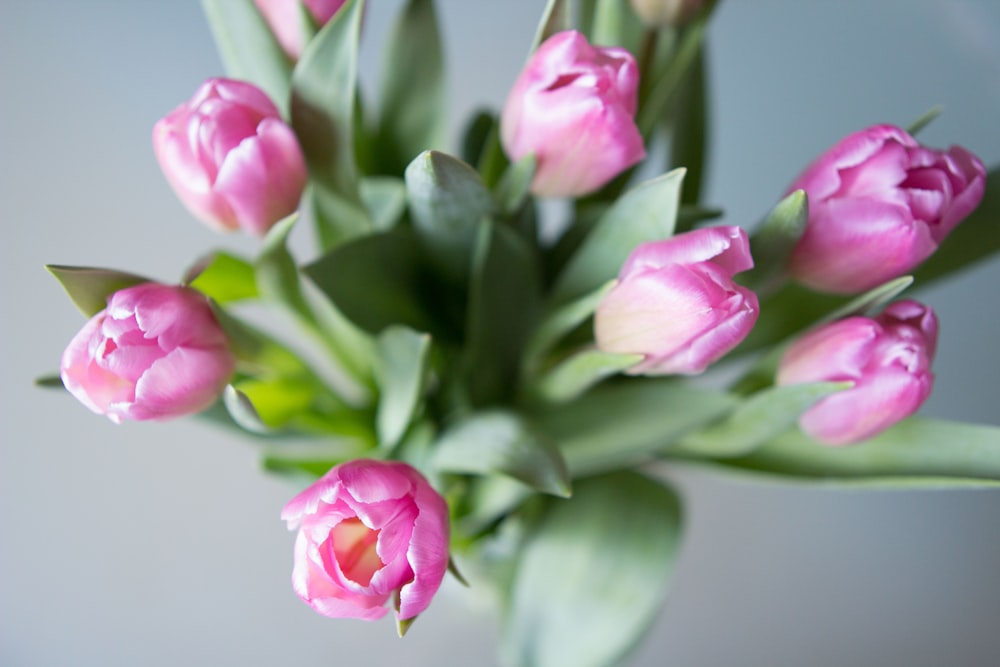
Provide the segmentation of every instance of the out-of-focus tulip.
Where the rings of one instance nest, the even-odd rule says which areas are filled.
[[[847,136],[810,165],[788,190],[805,189],[809,202],[809,222],[791,257],[789,271],[794,278],[815,289],[835,293],[862,292],[908,272],[930,256],[949,233],[979,204],[985,188],[985,169],[978,158],[957,145],[943,151],[923,147],[904,130],[883,124]]]
[[[501,117],[501,138],[504,149],[513,161],[534,153],[537,160],[537,168],[531,191],[543,196],[579,196],[596,190],[645,156],[642,138],[635,124],[639,72],[634,59],[625,49],[614,47],[594,47],[577,31],[567,31],[553,35],[539,47],[517,79],[507,98]]]
[[[658,28],[671,25],[680,25],[690,20],[698,11],[704,3],[704,0],[630,0],[630,4],[635,12],[641,19],[645,25],[651,28]]]
[[[278,110],[264,92],[251,84],[237,80],[213,78],[201,85],[193,97],[156,123],[153,132],[154,151],[165,176],[181,200],[195,216],[213,228],[224,230],[240,229],[258,236],[264,235],[272,225],[296,210],[307,179],[305,162],[294,132],[281,118]]]
[[[115,292],[109,299],[107,308],[94,316],[73,339],[63,354],[61,366],[62,381],[68,390],[89,409],[120,424],[123,420],[161,420],[196,412],[206,408],[215,401],[234,371],[235,361],[226,336],[215,319],[206,297],[191,288],[144,283]]]
[[[869,438],[917,411],[931,393],[933,378],[930,368],[936,349],[938,322],[933,310],[914,301],[906,300],[889,305],[877,318],[850,317],[819,328],[805,335],[790,346],[782,358],[776,380],[779,385],[833,381],[851,381],[855,386],[823,398],[803,414],[799,423],[803,431],[820,441],[832,445],[846,445]]]
[[[357,459],[336,466],[286,505],[281,514],[291,530],[298,528],[292,577],[294,591],[316,611],[326,616],[376,620],[387,612],[385,605],[392,598],[397,606],[397,618],[402,621],[415,617],[427,607],[442,581],[449,563],[449,517],[446,503],[418,471],[405,463]]]
[[[289,57],[296,61],[302,55],[307,39],[304,23],[306,16],[301,12],[306,11],[317,26],[321,27],[327,23],[347,0],[254,0],[257,8],[268,24],[280,45]]]
[[[735,226],[694,230],[663,241],[642,244],[633,251],[620,272],[617,285],[606,295],[595,312],[595,339],[600,350],[613,353],[645,355],[643,360],[628,370],[632,374],[699,374],[741,342],[753,327],[759,314],[758,299],[753,292],[733,282],[732,275],[753,268],[746,232]]]

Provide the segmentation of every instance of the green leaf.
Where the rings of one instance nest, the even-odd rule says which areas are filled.
[[[390,326],[379,335],[377,342],[378,359],[375,368],[376,380],[381,391],[376,418],[376,428],[381,446],[391,448],[398,443],[406,431],[417,409],[423,390],[431,341],[429,336],[401,326]]]
[[[360,237],[337,247],[313,263],[303,268],[304,272],[348,319],[363,330],[376,334],[389,325],[401,324],[419,331],[426,331],[436,336],[440,328],[431,315],[435,304],[428,304],[426,294],[434,295],[435,291],[429,288],[427,275],[423,267],[415,232],[410,227],[396,227],[389,231]]]
[[[805,190],[796,190],[781,200],[769,213],[751,239],[751,246],[755,267],[743,275],[743,282],[756,290],[765,291],[770,289],[785,278],[785,268],[792,251],[802,234],[808,221],[808,198]]]
[[[985,192],[979,207],[954,229],[932,256],[914,272],[915,284],[922,288],[935,281],[970,267],[1000,251],[1000,165],[992,167],[987,174]]]
[[[238,397],[240,404],[239,409],[244,409],[244,399],[252,409],[257,421],[267,430],[279,429],[285,427],[298,415],[310,409],[316,389],[310,383],[301,381],[299,378],[274,377],[266,379],[251,378],[235,382],[231,387],[238,395],[227,400],[226,404],[233,415],[233,409],[228,401]]]
[[[696,387],[688,383],[674,379],[631,378],[626,381],[605,383],[584,394],[575,401],[546,410],[533,417],[539,429],[553,439],[562,453],[574,477],[623,468],[643,462],[668,449],[678,438],[731,412],[740,401],[737,397]]]
[[[371,225],[360,199],[356,161],[354,151],[354,120],[360,24],[364,9],[364,0],[348,0],[307,46],[292,75],[291,106],[292,125],[302,147],[311,178],[321,241],[324,251],[344,239],[371,230]]]
[[[537,162],[534,155],[531,154],[508,166],[496,188],[496,196],[501,212],[506,215],[513,215],[523,206],[530,193],[530,186],[535,173]]]
[[[55,388],[64,389],[65,387],[61,379],[61,375],[57,373],[37,377],[34,381],[35,386],[43,388]]]
[[[834,447],[820,444],[797,430],[785,434],[744,457],[724,460],[727,465],[784,476],[825,479],[879,479],[886,486],[892,486],[898,477],[908,485],[916,478],[936,478],[935,485],[941,486],[944,478],[955,478],[961,486],[971,479],[1000,481],[1000,427],[943,421],[915,417],[905,420],[869,440],[850,446]]]
[[[699,456],[714,457],[740,456],[746,454],[794,427],[801,414],[824,396],[853,386],[850,382],[831,382],[770,387],[753,395],[722,420],[683,437],[677,445],[680,450]]]
[[[516,389],[524,347],[540,311],[541,293],[541,274],[538,256],[518,233],[508,227],[483,221],[473,256],[473,268],[469,286],[464,367],[470,399],[474,405],[485,405],[511,399]]]
[[[445,113],[445,86],[443,52],[433,0],[410,0],[401,14],[387,42],[388,51],[384,59],[380,97],[380,114],[378,132],[379,167],[383,173],[399,174],[414,157],[423,151],[436,148],[443,142]]]
[[[926,112],[909,124],[907,131],[910,135],[915,136],[940,115],[943,111],[943,107],[940,105],[935,105]]]
[[[288,306],[294,312],[308,318],[310,310],[302,294],[298,268],[287,248],[287,239],[299,215],[295,213],[274,225],[268,232],[263,240],[261,252],[255,263],[254,269],[258,291],[263,298]]]
[[[520,416],[510,412],[496,410],[475,413],[446,430],[435,445],[432,466],[439,471],[485,475],[493,473],[502,473],[520,481],[544,493],[565,497],[570,496],[570,478],[565,464],[557,448],[542,434]]]
[[[641,184],[626,192],[603,214],[557,280],[554,290],[554,301],[561,302],[581,296],[596,289],[616,277],[626,259],[635,247],[641,243],[666,239],[673,234],[679,203],[681,185],[685,174],[684,169],[677,169]]]
[[[210,26],[227,75],[232,78],[249,81],[264,90],[285,116],[288,111],[290,82],[292,69],[290,61],[273,35],[267,23],[257,9],[253,0],[202,0],[202,7]]]
[[[561,338],[578,327],[591,317],[604,296],[613,288],[616,282],[612,280],[594,291],[564,305],[545,317],[532,335],[524,353],[523,373],[530,378],[542,363],[546,354],[556,345]]]
[[[494,127],[497,121],[495,115],[487,110],[478,110],[469,119],[462,133],[461,154],[463,160],[469,164],[479,164],[489,141],[494,131]]]
[[[230,303],[259,297],[253,265],[241,258],[223,251],[216,251],[202,258],[186,273],[182,283],[191,286],[220,304]]]
[[[464,281],[468,274],[479,221],[492,214],[494,209],[493,198],[474,169],[465,163],[449,155],[434,151],[427,151],[416,157],[406,169],[405,176],[409,209],[419,238],[435,265],[445,277],[457,282]]]
[[[914,281],[913,276],[901,276],[872,289],[854,298],[822,318],[821,322],[829,322],[855,315],[872,313],[879,310],[906,290]]]
[[[574,354],[541,377],[533,389],[533,394],[547,403],[564,403],[575,399],[597,383],[634,365],[643,359],[642,354],[619,354],[604,352],[593,348],[589,348]]]
[[[702,43],[680,89],[678,103],[671,122],[670,166],[683,167],[687,170],[681,197],[682,203],[686,205],[694,205],[700,201],[703,177],[706,172],[708,137],[709,131],[707,117],[709,109],[706,81],[707,73],[705,62],[705,47]]]
[[[527,538],[517,563],[510,603],[499,643],[506,664],[516,667],[541,667],[551,665],[571,665],[575,667],[603,667],[618,663],[648,629],[662,604],[680,544],[682,516],[680,501],[672,491],[643,476],[627,471],[579,482],[572,499],[550,501],[548,510]]]
[[[548,0],[532,43],[531,52],[535,51],[541,43],[556,33],[571,29],[571,23],[569,13],[569,3],[564,0]]]
[[[272,429],[264,422],[250,398],[230,384],[226,386],[222,396],[223,402],[233,421],[242,428],[253,433],[264,434],[270,433]]]
[[[644,29],[639,18],[627,3],[620,0],[597,0],[594,10],[590,41],[594,44],[601,45],[615,45],[624,47],[632,53],[638,53]]]
[[[393,177],[369,177],[361,180],[359,187],[361,198],[369,214],[374,230],[383,231],[390,229],[398,223],[406,209],[406,190],[405,183],[400,179]]]
[[[139,284],[153,281],[147,278],[134,274],[108,269],[59,265],[46,265],[46,269],[57,279],[73,303],[84,315],[91,317],[106,308],[108,298],[115,292]]]

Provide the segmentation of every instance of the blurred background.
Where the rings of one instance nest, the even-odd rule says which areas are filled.
[[[253,241],[215,235],[189,217],[161,177],[150,147],[151,125],[222,69],[197,0],[0,0],[0,300],[0,665],[269,665],[400,664],[444,667],[494,664],[495,621],[470,592],[450,582],[404,640],[397,640],[391,620],[373,624],[320,618],[290,591],[292,536],[277,515],[297,487],[257,471],[254,445],[197,420],[116,426],[91,414],[66,394],[32,387],[33,378],[57,369],[61,351],[84,321],[41,265],[55,263],[116,267],[173,282],[196,257],[217,246],[253,253]],[[984,665],[1000,652],[1000,491],[883,492],[755,483],[680,470],[672,475],[687,501],[687,535],[668,600],[649,637],[627,664],[687,666]],[[1000,162],[1000,4],[992,0],[842,0],[837,3],[723,0],[709,35],[713,130],[707,203],[724,207],[730,224],[752,224],[768,210],[803,165],[848,132],[879,122],[906,124],[937,103],[946,110],[919,138],[932,146],[964,145],[992,166]],[[1000,358],[998,354],[1000,261],[993,260],[920,295],[940,314],[942,329],[935,393],[923,412],[932,416],[1000,424]],[[441,0],[455,128],[476,105],[499,107],[527,52],[544,0],[512,0],[496,3]],[[381,41],[402,0],[376,0],[367,10],[361,70],[369,90],[378,73]]]

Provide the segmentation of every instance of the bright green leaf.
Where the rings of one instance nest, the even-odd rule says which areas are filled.
[[[147,278],[133,274],[109,269],[55,265],[46,265],[46,269],[58,280],[76,307],[85,315],[90,317],[106,308],[108,298],[115,292],[141,283],[152,282]]]
[[[263,420],[248,396],[231,385],[227,385],[222,396],[223,402],[233,421],[242,428],[253,433],[266,434],[272,430]]]
[[[376,418],[376,426],[379,443],[385,447],[393,447],[399,442],[407,429],[419,404],[423,389],[430,347],[430,337],[402,326],[392,326],[385,329],[377,339],[377,360],[375,368],[376,380],[381,390]]]
[[[440,437],[434,448],[433,467],[441,471],[485,475],[493,473],[502,473],[520,481],[544,493],[566,497],[570,496],[570,479],[566,466],[557,448],[542,434],[520,416],[514,413],[496,410],[477,413],[447,429]]]
[[[223,304],[259,297],[253,265],[241,258],[223,251],[216,251],[199,260],[186,274],[182,282],[196,289],[218,303]]]
[[[572,500],[550,500],[548,510],[529,535],[518,557],[510,602],[500,640],[502,656],[509,667],[545,667],[551,665],[571,665],[575,667],[605,667],[616,663],[634,646],[649,627],[663,603],[681,538],[682,510],[677,496],[664,486],[635,473],[621,472],[578,482]]]
[[[563,302],[583,295],[596,289],[616,277],[629,254],[641,243],[666,239],[673,234],[679,205],[680,191],[685,172],[680,168],[642,183],[623,194],[600,218],[581,246],[569,261],[556,283],[554,293],[555,302]]]

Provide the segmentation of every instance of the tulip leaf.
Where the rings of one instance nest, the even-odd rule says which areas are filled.
[[[378,165],[382,173],[399,174],[418,153],[441,146],[444,133],[445,105],[445,84],[442,45],[433,0],[409,0],[386,43],[388,47],[381,79],[380,110],[377,139]]]
[[[700,200],[704,175],[706,171],[708,136],[709,129],[707,119],[709,111],[706,81],[707,73],[705,62],[705,45],[701,44],[680,88],[678,101],[671,119],[670,159],[669,164],[675,167],[683,167],[687,170],[682,191],[681,201],[685,205],[696,205]],[[677,231],[686,231],[692,227],[681,227],[679,219]]]
[[[470,164],[478,165],[490,139],[497,121],[495,115],[487,110],[478,110],[469,119],[462,133],[461,150],[461,155],[464,161]]]
[[[842,306],[823,317],[819,322],[832,322],[836,320],[855,315],[866,314],[879,310],[898,296],[913,284],[914,280],[912,276],[901,276],[874,288],[852,299]]]
[[[55,388],[64,389],[65,386],[59,373],[54,373],[37,377],[33,382],[35,386],[42,388]]]
[[[593,22],[591,26],[590,43],[604,45],[617,45],[625,48],[632,53],[638,53],[641,40],[644,33],[644,28],[638,16],[627,3],[620,0],[596,0],[593,12]]]
[[[297,265],[287,249],[287,239],[299,215],[294,214],[273,225],[264,238],[261,252],[255,263],[255,273],[258,290],[262,297],[288,306],[296,313],[306,313],[309,309],[303,298]]]
[[[496,196],[501,212],[507,215],[513,215],[523,206],[530,193],[530,187],[537,165],[537,161],[533,153],[514,163],[510,164],[501,178],[496,188]]]
[[[108,269],[88,267],[79,267],[60,265],[46,265],[46,269],[57,279],[74,304],[84,315],[91,317],[106,308],[108,298],[117,291],[142,283],[153,282],[149,279],[135,274]]]
[[[435,444],[432,464],[435,469],[445,472],[486,475],[494,473],[504,474],[544,493],[564,497],[570,496],[570,478],[565,462],[555,445],[522,417],[512,412],[493,410],[475,413],[447,429]]]
[[[533,417],[539,429],[553,439],[562,453],[574,477],[619,469],[640,463],[668,450],[677,439],[730,413],[741,401],[732,395],[700,388],[676,379],[631,378],[622,382],[610,381],[594,388],[572,402],[548,408]]]
[[[381,391],[376,416],[376,428],[380,445],[389,448],[393,447],[401,440],[411,421],[418,406],[424,386],[431,340],[429,336],[401,326],[389,326],[379,335],[377,341],[377,359],[375,367],[376,380]]]
[[[798,430],[790,431],[744,457],[725,459],[725,463],[735,467],[790,477],[831,480],[868,480],[872,483],[892,487],[898,477],[904,485],[911,486],[918,477],[932,479],[935,486],[942,486],[947,478],[954,478],[959,487],[974,479],[1000,481],[1000,427],[912,417],[899,423],[871,439],[849,446],[833,447],[816,442]]]
[[[473,256],[472,273],[470,277],[465,331],[466,341],[463,367],[470,399],[474,405],[485,405],[512,398],[519,376],[523,351],[540,311],[541,293],[541,273],[538,256],[517,232],[509,227],[484,221],[480,225]]]
[[[915,136],[938,117],[943,111],[942,105],[935,105],[908,125],[906,130],[911,136]]]
[[[426,151],[415,158],[406,169],[405,177],[410,214],[421,243],[442,275],[455,282],[464,282],[470,270],[470,262],[480,220],[492,214],[495,207],[492,196],[474,169],[455,157],[436,151]]]
[[[824,396],[853,386],[850,382],[832,382],[770,387],[758,392],[737,407],[723,419],[684,436],[676,446],[677,450],[707,457],[721,457],[740,456],[750,452],[794,427],[801,414]]]
[[[785,267],[794,248],[805,229],[808,218],[808,198],[805,190],[796,190],[785,197],[771,210],[751,239],[751,248],[755,266],[752,270],[744,274],[742,282],[758,291],[767,291],[785,278]]]
[[[400,179],[393,177],[369,177],[361,180],[359,186],[360,196],[369,214],[374,229],[378,231],[384,231],[392,228],[400,221],[406,209],[406,190],[405,183]]]
[[[548,0],[532,43],[531,52],[535,51],[541,43],[553,35],[571,28],[569,3],[564,0]]]
[[[372,226],[360,198],[354,144],[354,116],[356,104],[357,66],[360,26],[364,8],[364,0],[349,0],[308,44],[292,75],[291,106],[292,126],[302,147],[313,186],[313,196],[320,238],[324,251],[347,238],[370,231]]]
[[[602,215],[568,263],[555,284],[554,299],[557,303],[579,297],[598,288],[616,276],[630,253],[641,243],[662,240],[672,236],[679,206],[680,192],[685,170],[675,169],[669,173],[642,183],[627,191]]]
[[[216,251],[202,258],[186,272],[182,282],[221,304],[230,303],[259,297],[253,265],[241,258],[223,251]]]
[[[202,7],[212,31],[219,54],[229,77],[251,82],[263,90],[287,118],[292,67],[288,58],[252,0],[202,0]]]
[[[544,374],[533,388],[533,394],[546,403],[564,403],[573,400],[602,380],[618,373],[634,365],[643,359],[644,355],[638,354],[620,354],[604,352],[593,348],[588,348],[574,354]]]
[[[678,496],[665,486],[634,472],[620,472],[579,482],[570,500],[549,500],[547,510],[528,535],[518,555],[509,605],[501,633],[500,648],[506,664],[516,667],[539,667],[547,665],[571,665],[575,667],[603,667],[618,663],[651,626],[666,593],[681,540],[682,510]]]
[[[250,398],[231,384],[226,386],[222,396],[223,402],[229,414],[235,423],[244,429],[253,433],[266,434],[273,430],[264,422]]]
[[[561,338],[581,325],[593,315],[599,303],[617,282],[610,281],[596,290],[564,305],[544,318],[532,335],[524,353],[524,374],[532,376],[544,360],[545,355],[556,345]]]
[[[376,334],[389,325],[399,324],[437,336],[441,326],[431,317],[438,304],[428,302],[436,292],[435,288],[428,285],[429,278],[423,266],[419,245],[414,230],[408,227],[396,227],[389,231],[360,237],[338,246],[313,263],[304,267],[303,271],[330,300],[338,311],[363,330]]]
[[[984,196],[979,206],[951,232],[935,253],[914,272],[915,284],[920,287],[969,267],[989,257],[1000,250],[1000,165],[994,165],[987,174]]]

